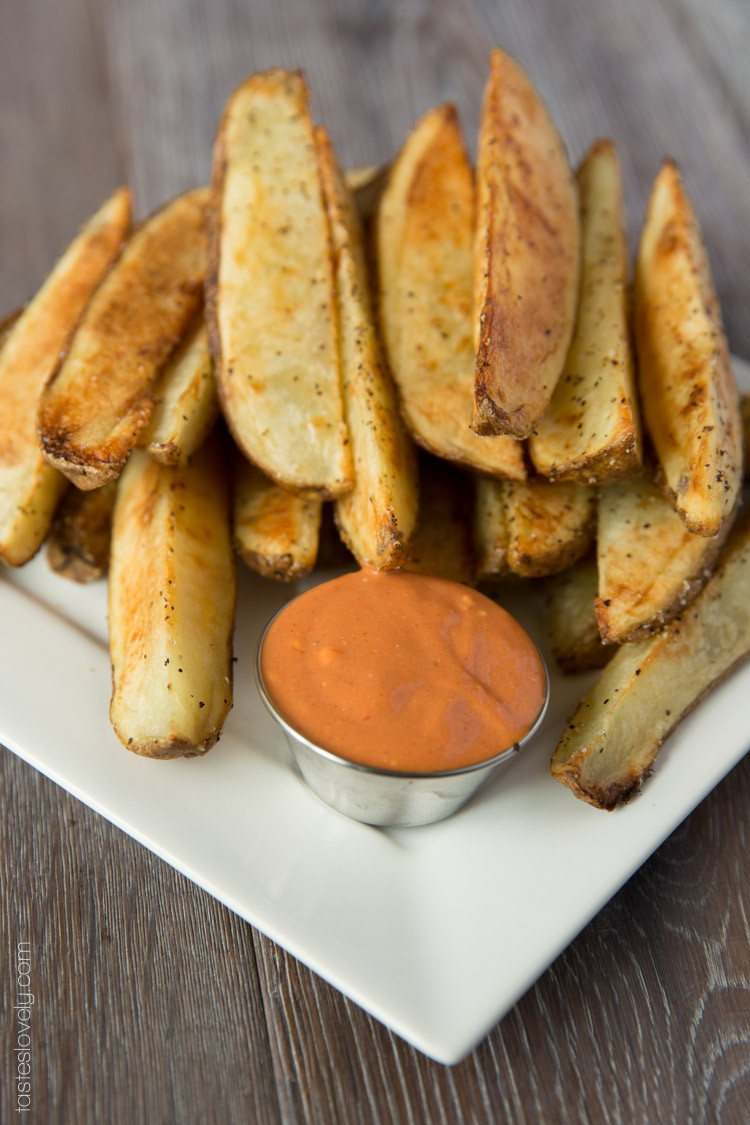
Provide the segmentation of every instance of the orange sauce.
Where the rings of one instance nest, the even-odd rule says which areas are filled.
[[[492,757],[519,741],[535,722],[545,699],[545,673],[539,653],[526,632],[511,615],[485,596],[451,581],[402,572],[363,570],[314,587],[285,607],[268,629],[261,654],[261,674],[267,694],[287,723],[310,741],[346,759],[370,766],[412,773],[426,773],[461,768]]]

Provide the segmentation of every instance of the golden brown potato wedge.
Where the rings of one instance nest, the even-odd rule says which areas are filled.
[[[544,105],[521,67],[500,49],[494,49],[483,103],[478,148],[474,302],[477,348],[473,428],[477,434],[506,433],[521,439],[529,436],[546,411],[562,369],[573,331],[578,293],[579,259],[579,218],[576,190],[563,145]]]
[[[155,403],[149,422],[139,436],[138,445],[163,463],[172,465],[184,463],[208,436],[217,419],[219,408],[212,362],[205,325],[201,316],[190,329],[165,368],[155,393]]]
[[[344,417],[338,358],[333,259],[306,85],[300,72],[273,70],[251,76],[230,96],[218,132],[214,150],[211,258],[207,288],[207,320],[223,413],[240,449],[274,481],[289,490],[322,498],[334,498],[353,486],[353,468]]]
[[[70,345],[41,395],[38,417],[39,438],[46,459],[82,489],[96,488],[119,475],[154,407],[154,391],[165,366],[200,307],[205,274],[207,243],[205,225],[208,189],[198,188],[169,202],[137,229],[88,305]]]
[[[109,582],[109,621],[112,674],[111,720],[120,741],[135,753],[154,758],[202,755],[216,742],[232,702],[232,640],[236,579],[229,524],[229,501],[223,453],[215,438],[200,448],[186,466],[167,467],[140,451],[133,451],[119,482],[113,521]]]
[[[472,332],[473,238],[475,199],[474,177],[453,105],[443,105],[428,112],[419,122],[394,161],[377,211],[376,230],[380,316],[390,368],[397,385],[402,414],[414,439],[427,450],[456,464],[502,477],[526,479],[522,446],[515,440],[503,435],[490,440],[477,436],[470,428],[474,388],[475,351]]]
[[[709,264],[697,221],[676,165],[667,159],[653,185],[641,238],[636,268],[634,321],[639,371],[639,384],[644,420],[659,461],[666,494],[688,528],[696,534],[714,537],[735,509],[742,476],[742,429],[738,396]]]
[[[283,490],[238,453],[235,460],[234,473],[234,540],[238,553],[247,565],[265,577],[283,581],[292,581],[307,575],[315,565],[318,548],[322,501],[305,499]]]
[[[573,339],[549,409],[529,441],[529,450],[537,472],[552,479],[594,484],[638,477],[643,467],[641,430],[630,341],[626,290],[628,254],[625,232],[620,167],[614,143],[602,139],[593,146],[578,172],[582,249],[581,290]]]
[[[330,221],[334,254],[342,381],[345,415],[350,436],[355,481],[353,489],[335,501],[335,517],[343,540],[361,564],[387,570],[400,566],[417,517],[417,472],[415,452],[397,411],[395,392],[384,363],[372,312],[359,218],[339,168],[327,133],[319,126],[316,135],[326,205]]]
[[[119,251],[130,227],[131,197],[127,188],[121,188],[100,208],[61,257],[44,284],[12,326],[0,355],[0,514],[0,560],[12,566],[22,565],[36,553],[48,530],[57,503],[65,486],[64,478],[44,460],[37,441],[36,418],[39,397],[92,294]]]
[[[50,568],[62,576],[78,583],[86,583],[97,580],[106,574],[108,570],[112,516],[116,492],[116,482],[110,482],[100,488],[84,492],[70,486],[55,514],[47,541],[47,558]]]
[[[475,482],[473,529],[474,546],[476,561],[476,575],[478,583],[506,578],[511,572],[508,564],[508,551],[510,538],[508,510],[508,487],[504,482],[484,477],[476,477]]]
[[[596,510],[596,490],[574,483],[553,483],[540,478],[535,478],[524,483],[507,482],[503,485],[506,495],[508,530],[508,567],[513,574],[529,578],[551,575],[570,566],[585,554],[593,541]]]
[[[471,527],[472,481],[470,476],[427,454],[422,454],[420,458],[419,513],[417,527],[409,542],[407,557],[403,565],[404,570],[450,579],[471,586],[475,585],[475,570]]]
[[[746,516],[730,535],[713,576],[691,606],[661,632],[643,641],[622,645],[569,722],[551,761],[552,774],[579,798],[602,809],[613,809],[634,795],[650,772],[663,741],[709,690],[750,654],[750,522]]]
[[[576,674],[603,666],[616,651],[616,646],[604,643],[600,635],[594,608],[597,591],[598,578],[596,559],[588,556],[571,567],[549,579],[547,583],[547,603],[550,643],[556,662],[565,674]]]
[[[597,526],[597,550],[599,581],[596,614],[602,638],[608,642],[632,641],[661,628],[690,603],[707,580],[730,525],[728,520],[719,534],[711,538],[691,533],[659,489],[648,479],[603,488],[599,495]]]

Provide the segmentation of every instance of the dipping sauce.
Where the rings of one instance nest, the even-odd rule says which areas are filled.
[[[546,686],[543,662],[531,638],[512,616],[483,594],[447,580],[409,573],[362,570],[314,587],[287,605],[269,626],[261,651],[261,674],[268,697],[287,722],[311,742],[350,761],[377,768],[410,773],[427,773],[458,769],[492,758],[522,739],[543,708]]]

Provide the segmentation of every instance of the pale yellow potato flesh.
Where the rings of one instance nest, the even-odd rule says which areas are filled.
[[[665,492],[689,529],[698,535],[715,536],[734,511],[742,479],[742,428],[739,400],[708,260],[695,215],[677,167],[667,159],[653,184],[636,265],[634,323],[639,373],[639,388],[645,424],[658,458]]]
[[[48,530],[57,503],[65,486],[64,478],[44,460],[37,438],[36,424],[38,400],[92,294],[120,250],[131,223],[131,197],[128,188],[118,189],[85,225],[50,273],[44,284],[10,328],[0,359],[0,561],[16,567],[28,561],[38,550]]]
[[[500,49],[494,49],[482,109],[477,160],[477,218],[474,261],[474,305],[476,338],[475,407],[472,425],[477,434],[506,433],[518,438],[528,438],[546,411],[562,370],[574,327],[579,277],[579,218],[576,186],[559,136],[544,105],[522,68]]]
[[[451,465],[428,454],[421,454],[419,466],[419,512],[417,526],[409,542],[403,570],[444,578],[472,586],[476,584],[476,571],[472,541],[471,516],[471,477]]]
[[[643,467],[642,438],[628,319],[627,292],[628,251],[625,230],[620,166],[614,144],[606,139],[595,143],[577,173],[580,202],[582,259],[580,296],[573,338],[549,408],[529,440],[529,451],[537,472],[554,480],[570,480],[588,484],[607,483],[639,476]]]
[[[425,449],[459,465],[502,477],[526,479],[522,446],[510,437],[481,438],[470,429],[474,391],[475,352],[472,323],[475,190],[473,175],[454,106],[442,105],[422,116],[391,166],[376,215],[376,236],[380,318],[389,365],[398,389],[401,412],[413,437]]]
[[[209,189],[197,188],[170,201],[138,227],[89,303],[69,347],[41,395],[38,416],[38,433],[45,457],[81,489],[95,488],[118,477],[153,409],[155,389],[166,364],[201,306],[207,254],[206,215]]]
[[[148,423],[138,437],[138,446],[166,464],[180,464],[185,462],[207,437],[217,419],[219,409],[213,366],[205,324],[202,317],[190,328],[185,338],[167,364],[155,393],[155,403]]]
[[[508,487],[501,481],[478,476],[475,481],[475,491],[473,521],[473,532],[477,582],[501,579],[509,575],[508,552],[510,537],[508,511]]]
[[[507,560],[509,571],[521,577],[542,577],[553,574],[570,566],[585,554],[593,541],[596,510],[596,494],[594,489],[579,484],[550,482],[540,478],[535,478],[524,483],[508,482],[504,484],[508,525],[508,549]]]
[[[234,475],[233,526],[235,548],[247,565],[265,577],[281,581],[292,581],[305,576],[314,568],[318,550],[322,508],[322,501],[299,497],[282,489],[239,454],[235,458]]]
[[[407,543],[416,523],[418,502],[416,456],[398,412],[394,388],[384,362],[370,299],[360,221],[325,130],[318,128],[316,135],[326,205],[330,221],[335,267],[342,387],[354,469],[354,488],[335,501],[334,513],[341,536],[360,564],[383,570],[398,568],[404,560]]]
[[[598,586],[598,575],[596,559],[587,556],[569,568],[550,578],[546,587],[549,634],[552,653],[561,670],[567,674],[577,674],[604,665],[616,651],[616,646],[603,643],[595,614],[595,603]]]
[[[579,798],[602,809],[612,809],[635,795],[652,769],[663,741],[709,690],[750,654],[750,522],[746,516],[732,532],[719,560],[716,571],[694,602],[674,621],[652,637],[622,646],[605,668],[598,681],[568,723],[551,761],[551,774]]]
[[[596,614],[602,638],[609,642],[631,641],[660,628],[689,604],[707,580],[731,523],[727,521],[719,534],[710,538],[690,532],[663,494],[649,478],[602,488],[599,495],[597,525],[597,555],[599,579]]]
[[[47,560],[51,569],[62,576],[78,583],[86,583],[97,580],[108,572],[112,515],[116,494],[116,482],[112,481],[98,489],[83,491],[70,486],[56,512],[47,539]]]
[[[214,146],[211,258],[207,288],[207,320],[223,413],[239,447],[269,477],[288,490],[321,498],[334,498],[353,486],[353,468],[344,416],[338,355],[333,258],[306,84],[298,72],[273,70],[251,76],[229,98]]]
[[[119,481],[113,520],[109,583],[109,640],[112,669],[111,721],[119,740],[131,751],[154,759],[203,754],[216,742],[232,702],[232,643],[236,582],[234,556],[231,544],[227,476],[221,449],[214,438],[205,444],[185,466],[169,467],[137,450],[133,452]]]

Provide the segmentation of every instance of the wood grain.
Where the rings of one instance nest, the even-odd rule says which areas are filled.
[[[742,1124],[750,1119],[750,895],[748,887],[750,764],[748,759],[695,811],[466,1061],[450,1070],[426,1059],[158,859],[7,752],[0,753],[2,947],[0,969],[8,982],[17,941],[28,935],[33,947],[35,1122],[318,1122],[325,1123],[664,1122]],[[706,236],[733,350],[750,355],[747,262],[750,258],[748,9],[740,0],[569,1],[461,0],[434,6],[423,0],[256,0],[128,0],[13,0],[0,6],[0,142],[5,157],[0,182],[0,311],[30,296],[86,215],[122,180],[135,187],[138,214],[146,214],[169,195],[208,178],[212,138],[223,99],[250,69],[301,64],[309,75],[316,115],[328,126],[346,164],[387,160],[419,114],[443,98],[455,99],[472,147],[490,45],[498,41],[523,62],[547,99],[575,160],[597,134],[614,135],[623,157],[631,242],[635,240],[651,179],[667,149],[682,165]],[[9,1086],[2,1081],[0,1119],[10,1119]],[[3,1004],[4,1043],[10,1041],[10,1010]]]

